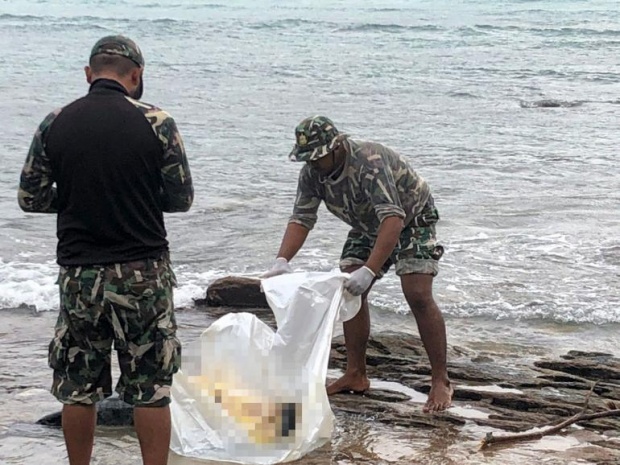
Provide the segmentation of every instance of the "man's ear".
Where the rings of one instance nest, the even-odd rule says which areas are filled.
[[[85,74],[87,83],[90,84],[92,83],[92,74],[93,76],[92,69],[89,67],[91,66],[85,66],[84,69]]]
[[[140,84],[142,76],[143,71],[143,67],[137,67],[132,70],[130,76],[132,85],[137,86]]]

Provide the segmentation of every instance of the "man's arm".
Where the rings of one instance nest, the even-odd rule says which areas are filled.
[[[59,110],[49,114],[39,126],[33,138],[20,178],[20,183],[18,191],[18,202],[20,207],[23,211],[35,213],[57,213],[58,209],[57,202],[57,192],[55,187],[53,186],[54,182],[51,164],[50,160],[45,150],[45,145],[44,141],[46,133],[54,120],[60,112]]]
[[[402,218],[395,216],[391,216],[385,218],[381,223],[375,244],[365,265],[377,276],[382,267],[394,250],[398,242],[402,230],[404,226]]]
[[[287,226],[285,233],[283,237],[279,251],[277,256],[278,258],[282,257],[289,261],[296,255],[303,245],[308,235],[310,230],[298,223],[290,222]]]
[[[303,245],[310,231],[316,222],[317,218],[317,213],[321,200],[320,196],[316,193],[313,184],[310,173],[306,168],[303,168],[300,173],[295,203],[293,213],[290,218],[275,262],[271,269],[261,275],[262,278],[270,277],[292,272],[292,269],[288,263],[297,253]]]
[[[299,177],[297,190],[297,194],[292,214],[290,218],[278,253],[278,257],[282,257],[289,261],[294,257],[303,245],[309,233],[313,228],[317,220],[317,212],[321,202],[321,198],[317,191],[316,193],[315,182],[308,168],[304,167],[301,171]]]
[[[395,180],[389,164],[385,163],[380,155],[374,155],[368,158],[372,168],[364,178],[362,188],[370,201],[380,222],[377,238],[372,251],[365,265],[376,275],[395,249],[404,225],[405,213],[401,205]]]
[[[164,115],[158,115],[155,130],[164,148],[163,163],[161,167],[162,189],[161,194],[162,210],[169,213],[178,212],[185,212],[189,210],[193,202],[194,192],[190,169],[182,139],[173,118],[165,112],[160,112]]]

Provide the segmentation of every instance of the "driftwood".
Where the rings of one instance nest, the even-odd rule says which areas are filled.
[[[620,417],[620,410],[613,401],[606,404],[610,410],[588,414],[586,414],[591,396],[598,382],[594,382],[586,398],[583,409],[578,413],[556,425],[540,431],[522,433],[506,435],[496,436],[491,432],[486,435],[481,442],[481,449],[485,449],[493,445],[527,441],[540,439],[545,436],[551,435],[559,432],[568,426],[579,422],[608,417]]]

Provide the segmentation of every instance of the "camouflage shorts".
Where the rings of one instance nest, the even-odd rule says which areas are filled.
[[[132,405],[158,407],[168,405],[173,374],[179,369],[181,344],[176,336],[176,325],[173,303],[173,286],[177,285],[168,257],[157,260],[153,259],[94,267],[61,267],[58,278],[61,304],[54,337],[49,346],[49,365],[54,371],[52,392],[62,403],[91,405],[112,394],[111,358],[112,343],[117,353],[121,374],[116,387],[121,399]]]
[[[408,274],[429,274],[436,276],[439,271],[439,261],[444,251],[443,247],[437,243],[435,225],[439,218],[439,212],[433,207],[424,211],[410,222],[402,231],[397,246],[378,274],[379,279],[388,271],[392,264],[396,265],[396,274],[400,276]],[[363,265],[369,258],[375,243],[375,239],[369,237],[356,230],[351,230],[344,245],[339,266],[343,270],[351,266]]]

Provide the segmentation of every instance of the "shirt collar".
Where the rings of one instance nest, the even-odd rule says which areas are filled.
[[[91,83],[89,90],[89,93],[97,90],[97,91],[101,90],[114,91],[120,92],[128,96],[129,94],[125,87],[117,81],[110,79],[104,78],[100,78],[102,79],[98,79]]]

